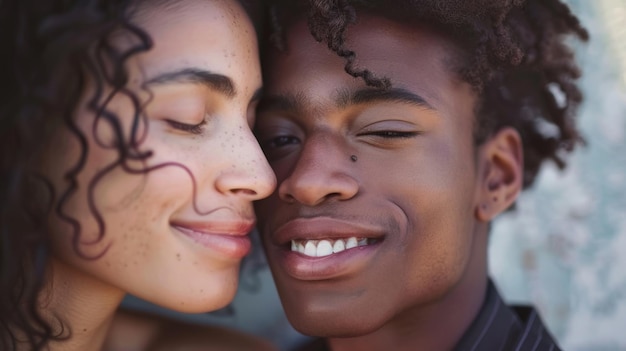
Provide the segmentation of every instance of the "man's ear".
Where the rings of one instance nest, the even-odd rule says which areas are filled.
[[[513,128],[505,126],[483,143],[479,150],[479,179],[480,185],[476,213],[477,219],[486,222],[490,221],[509,207],[514,203],[523,186],[523,148],[520,134]]]

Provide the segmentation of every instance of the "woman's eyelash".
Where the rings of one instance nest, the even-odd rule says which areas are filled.
[[[194,125],[190,124],[187,124],[179,122],[172,120],[166,119],[166,122],[172,127],[179,130],[193,134],[201,134],[203,131],[203,126],[207,123],[206,119],[199,123]]]

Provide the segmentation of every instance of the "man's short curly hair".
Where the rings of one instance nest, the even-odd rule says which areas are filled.
[[[480,98],[476,111],[475,141],[480,144],[501,127],[511,126],[521,134],[524,150],[524,188],[532,184],[543,162],[551,158],[561,169],[567,165],[564,156],[583,140],[576,127],[575,118],[578,106],[582,100],[582,95],[575,81],[580,75],[572,50],[565,41],[567,35],[574,35],[586,42],[588,34],[566,4],[558,0],[397,0],[393,1],[373,0],[311,0],[307,1],[273,0],[271,15],[273,30],[272,40],[280,49],[283,29],[290,25],[289,21],[306,16],[312,35],[345,60],[345,69],[348,74],[362,78],[367,85],[384,89],[393,83],[388,78],[378,76],[364,67],[356,67],[357,54],[346,45],[345,34],[348,27],[357,21],[357,12],[364,12],[404,23],[417,24],[431,28],[451,39],[466,55],[456,69],[460,77],[474,87]]]

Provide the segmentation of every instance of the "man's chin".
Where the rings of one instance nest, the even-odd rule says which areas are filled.
[[[316,314],[311,314],[301,310],[301,311],[291,313],[287,312],[287,316],[292,326],[299,332],[305,335],[309,336],[327,338],[348,338],[366,335],[374,332],[382,326],[385,322],[374,323],[370,320],[366,320],[358,317],[352,318],[339,311],[335,313],[322,315]]]

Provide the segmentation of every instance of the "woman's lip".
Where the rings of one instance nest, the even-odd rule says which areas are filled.
[[[334,239],[346,239],[351,237],[379,239],[384,237],[384,233],[381,229],[366,225],[354,220],[345,220],[328,217],[315,217],[311,218],[297,218],[289,221],[279,227],[272,235],[272,239],[275,244],[281,246],[288,244],[293,240],[301,240],[306,239],[311,240]]]
[[[229,259],[240,260],[250,252],[252,246],[250,238],[247,234],[253,229],[254,221],[235,221],[221,222],[213,221],[211,222],[194,223],[188,222],[183,223],[181,222],[171,223],[171,226],[184,236],[190,239],[195,243],[209,249],[213,255]]]
[[[241,220],[237,221],[217,221],[195,222],[171,222],[172,227],[180,228],[202,234],[213,235],[245,236],[251,232],[255,224],[255,222],[251,220]]]

